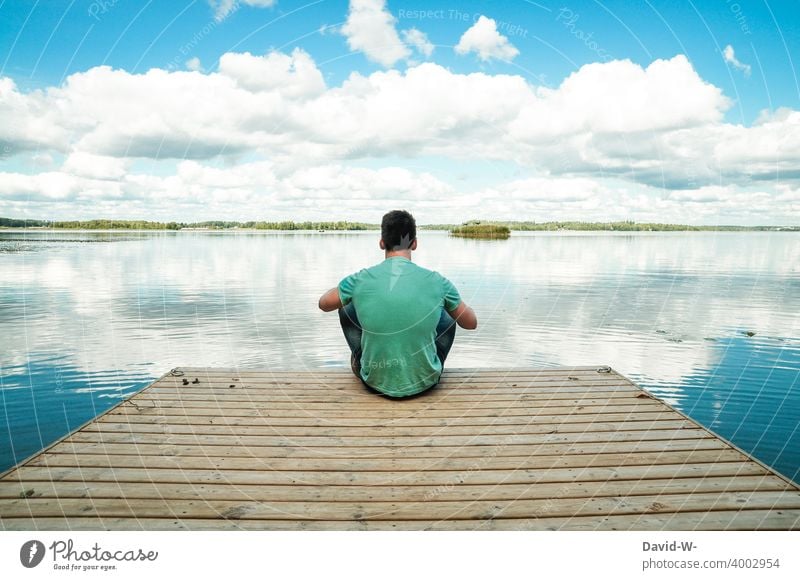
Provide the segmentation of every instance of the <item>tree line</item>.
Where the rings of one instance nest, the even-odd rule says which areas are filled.
[[[607,222],[557,221],[538,222],[534,221],[494,221],[472,220],[467,222],[463,226],[493,225],[507,227],[511,230],[524,231],[557,231],[561,230],[580,231],[772,231],[777,230],[796,231],[800,230],[800,226],[749,226],[727,225],[693,225],[662,223],[636,222],[631,220]]]

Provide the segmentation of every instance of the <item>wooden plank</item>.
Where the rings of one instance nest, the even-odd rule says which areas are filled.
[[[207,376],[218,376],[247,377],[254,376],[309,377],[330,377],[351,376],[352,372],[347,367],[333,367],[311,371],[300,371],[289,369],[257,369],[226,367],[196,367],[184,366],[176,368],[186,375],[200,373]],[[585,365],[583,366],[543,367],[539,368],[527,367],[513,367],[449,368],[445,370],[445,376],[507,376],[512,375],[535,376],[559,376],[566,373],[603,374],[597,373],[597,369],[605,365]],[[612,368],[610,373],[605,373],[619,376]],[[170,377],[169,373],[165,373],[164,377]]]
[[[778,491],[786,489],[786,485],[781,479],[769,474],[751,476],[657,479],[625,481],[578,482],[566,488],[560,483],[485,485],[422,486],[416,485],[378,486],[335,486],[241,485],[233,486],[223,483],[201,484],[188,483],[66,482],[0,482],[0,500],[24,497],[58,499],[113,499],[117,498],[136,499],[252,501],[337,502],[389,501],[394,502],[509,500],[563,498],[589,498],[668,494],[686,494],[715,492]]]
[[[144,413],[151,409],[155,412],[166,412],[170,414],[191,413],[193,409],[204,414],[215,414],[219,416],[223,408],[225,416],[313,417],[318,418],[354,417],[376,419],[380,418],[399,419],[411,417],[420,418],[445,418],[519,416],[535,418],[541,416],[613,413],[662,412],[668,411],[662,403],[647,399],[638,399],[630,404],[589,407],[583,405],[575,406],[541,408],[516,406],[498,409],[481,407],[453,410],[446,405],[432,406],[428,408],[414,409],[399,407],[370,407],[362,409],[323,408],[308,410],[299,406],[289,409],[277,409],[265,406],[261,407],[251,404],[232,407],[230,405],[185,403],[166,404],[138,399],[136,403],[129,401],[125,405]]]
[[[614,372],[608,373],[599,373],[592,369],[558,369],[546,372],[524,371],[492,372],[488,371],[470,372],[449,368],[444,371],[440,382],[448,381],[478,384],[478,383],[501,382],[513,383],[518,381],[529,382],[540,382],[569,380],[568,376],[576,377],[580,380],[602,380],[611,381],[620,379],[624,376]],[[224,373],[226,372],[197,373],[188,371],[179,376],[165,375],[160,378],[161,381],[180,382],[185,378],[191,381],[196,378],[202,381],[221,381],[236,380],[244,382],[283,382],[287,384],[301,383],[316,384],[350,380],[355,378],[352,372],[341,367],[337,372],[316,373],[312,372],[280,372],[264,371]]]
[[[644,453],[669,456],[674,453],[688,453],[694,451],[715,451],[731,449],[716,438],[698,439],[666,441],[583,442],[529,445],[497,446],[485,446],[391,447],[383,446],[361,447],[268,446],[250,447],[228,446],[206,446],[187,444],[166,444],[162,441],[152,443],[132,442],[123,443],[66,441],[54,448],[48,456],[57,454],[136,455],[224,457],[273,458],[287,457],[296,459],[329,457],[344,458],[360,458],[411,457],[420,458],[443,457],[467,457],[480,458],[488,456],[562,456],[581,455],[596,456],[598,461],[605,461],[605,456],[612,454],[623,454],[634,459]],[[743,456],[739,451],[735,451],[737,458]]]
[[[696,428],[678,430],[644,430],[590,433],[513,434],[509,435],[457,435],[439,434],[431,437],[417,436],[386,438],[377,434],[366,436],[343,436],[329,437],[309,435],[300,436],[262,435],[194,435],[162,433],[104,433],[84,430],[71,436],[70,441],[99,442],[132,442],[174,444],[258,446],[273,446],[292,445],[326,447],[366,446],[397,447],[414,446],[505,445],[587,442],[640,441],[651,440],[672,441],[680,439],[697,439],[712,438],[705,430]]]
[[[600,375],[562,374],[558,376],[542,377],[496,377],[480,376],[459,378],[452,376],[446,372],[437,386],[428,391],[432,394],[439,391],[458,392],[478,392],[499,389],[511,390],[522,389],[579,388],[594,386],[599,388],[618,387],[637,388],[618,375]],[[245,378],[226,376],[205,377],[188,375],[179,377],[166,377],[154,382],[154,386],[191,389],[198,388],[227,388],[231,383],[238,387],[247,387],[263,389],[295,391],[304,392],[308,390],[317,391],[340,391],[351,390],[357,393],[369,393],[354,375],[347,374],[337,378],[319,379],[292,377],[284,379],[278,378]]]
[[[537,515],[560,516],[615,515],[659,512],[672,513],[683,511],[749,509],[797,509],[800,505],[800,492],[776,491],[670,494],[601,498],[561,498],[459,502],[433,500],[425,502],[290,502],[271,502],[253,501],[130,499],[122,502],[115,499],[69,499],[24,498],[1,501],[4,517],[36,517],[79,516],[91,513],[101,517],[158,517],[248,519],[264,520],[293,518],[302,519],[324,519],[338,521],[380,519],[407,520],[446,519],[492,519],[522,517]]]
[[[691,477],[762,475],[766,473],[762,467],[746,461],[741,462],[599,467],[541,467],[533,469],[495,469],[400,471],[288,471],[280,471],[264,469],[185,469],[180,467],[180,459],[176,459],[175,468],[141,468],[47,467],[25,466],[9,474],[5,481],[60,481],[192,483],[226,483],[230,485],[250,484],[267,485],[273,484],[294,485],[419,485],[446,486],[464,483],[497,485],[504,484],[574,483],[580,481],[634,480]]]
[[[591,409],[595,412],[601,409],[614,409],[608,412],[620,412],[619,408],[631,410],[634,406],[643,409],[647,405],[663,410],[663,403],[653,400],[644,401],[633,396],[620,399],[574,399],[514,402],[510,401],[489,402],[449,402],[445,405],[433,404],[422,399],[401,400],[391,401],[377,397],[381,404],[373,402],[363,403],[354,403],[343,401],[338,403],[290,402],[228,401],[220,400],[198,401],[174,399],[168,400],[150,396],[143,392],[136,400],[138,405],[181,408],[188,407],[200,407],[224,410],[261,408],[271,410],[300,410],[306,413],[327,412],[346,412],[350,414],[360,413],[369,414],[385,411],[394,416],[402,412],[445,412],[447,416],[458,415],[471,411],[477,411],[484,415],[505,410],[510,412],[532,414],[537,410],[555,410]]]
[[[355,392],[351,389],[310,390],[276,389],[257,388],[245,385],[227,386],[205,388],[184,386],[174,387],[154,386],[148,390],[148,394],[154,398],[190,400],[239,400],[279,401],[294,400],[314,402],[345,401],[352,403],[374,403],[376,398],[383,399],[374,393],[366,392]],[[426,401],[443,403],[454,401],[462,402],[505,401],[560,399],[603,397],[608,398],[621,398],[635,396],[639,393],[626,386],[607,387],[603,386],[589,387],[551,387],[538,389],[522,388],[517,390],[499,389],[471,392],[455,390],[433,389],[422,398]]]
[[[539,408],[544,409],[551,407],[569,408],[577,406],[594,406],[631,405],[637,396],[629,394],[599,398],[597,393],[586,394],[583,398],[573,396],[526,396],[506,398],[480,398],[472,400],[438,400],[428,399],[422,400],[396,401],[380,398],[381,402],[377,403],[373,400],[350,399],[338,397],[313,397],[253,396],[244,393],[236,396],[175,395],[171,396],[148,395],[136,398],[139,405],[147,405],[181,407],[190,406],[220,408],[232,408],[243,407],[266,409],[301,409],[307,412],[318,409],[331,410],[347,410],[355,414],[363,410],[393,409],[388,405],[394,405],[397,410],[406,411],[413,409],[449,408],[454,410],[467,409]]]
[[[546,434],[553,433],[585,433],[618,431],[673,430],[696,427],[691,423],[681,418],[680,420],[641,421],[627,423],[609,422],[554,424],[541,424],[470,426],[401,427],[387,426],[378,428],[339,426],[322,426],[311,429],[307,427],[274,426],[266,425],[234,426],[216,425],[212,423],[189,425],[180,425],[165,421],[146,423],[126,423],[99,421],[87,426],[83,432],[113,433],[148,433],[251,436],[258,435],[278,435],[286,437],[301,437],[313,433],[315,437],[404,437],[472,435]]]
[[[181,380],[164,380],[153,383],[154,387],[162,389],[173,389],[189,391],[227,390],[232,383],[235,389],[248,389],[269,392],[309,394],[322,393],[349,393],[354,395],[375,396],[374,391],[369,390],[352,376],[338,381],[320,382],[247,381],[238,379],[204,381],[198,378],[189,378],[190,382],[196,380],[200,382],[184,384]],[[424,397],[437,396],[441,393],[471,395],[501,391],[510,394],[521,391],[540,392],[554,391],[562,388],[579,390],[590,388],[601,390],[616,390],[631,389],[630,384],[618,379],[576,379],[570,379],[539,381],[504,381],[500,380],[463,382],[454,380],[442,381],[436,386],[425,391]]]
[[[775,510],[735,510],[685,511],[677,513],[650,513],[623,515],[519,518],[476,520],[425,520],[407,521],[385,520],[334,521],[312,520],[250,520],[154,518],[150,519],[133,518],[63,517],[33,518],[0,518],[0,529],[11,530],[72,531],[120,530],[143,531],[200,530],[212,531],[231,530],[267,530],[280,531],[313,530],[321,531],[346,530],[382,531],[387,530],[518,530],[606,531],[615,530],[649,530],[701,531],[716,530],[740,531],[763,530],[800,530],[800,510],[787,509]]]
[[[342,427],[446,427],[545,424],[562,424],[573,423],[590,424],[594,422],[614,422],[623,425],[655,421],[668,421],[676,419],[676,415],[668,411],[656,411],[629,413],[558,415],[538,415],[534,417],[518,416],[486,416],[439,418],[399,417],[392,419],[380,419],[357,417],[340,417],[325,419],[307,416],[285,417],[278,417],[256,413],[243,416],[231,416],[205,412],[201,409],[185,409],[177,411],[171,409],[153,408],[136,409],[132,406],[124,406],[115,412],[103,416],[98,422],[109,423],[168,423],[172,425],[190,425],[209,424],[234,426],[257,425],[289,426],[310,428],[335,426]]]
[[[477,385],[489,383],[560,383],[588,381],[625,382],[623,376],[615,373],[599,373],[592,371],[568,371],[545,374],[515,373],[464,373],[446,368],[439,383],[462,383],[466,385]],[[177,384],[182,383],[184,379],[191,382],[197,379],[199,383],[236,381],[248,383],[321,384],[334,384],[352,381],[359,385],[357,377],[349,371],[344,372],[320,374],[308,373],[255,374],[219,373],[208,374],[202,373],[188,373],[178,376],[166,375],[157,380],[166,383]]]
[[[224,379],[202,380],[198,378],[186,378],[162,380],[153,383],[153,388],[189,391],[227,390],[232,383],[235,389],[304,394],[327,393],[346,393],[363,396],[374,396],[373,392],[367,389],[352,376],[335,381],[327,382],[312,382],[254,381],[231,378]],[[441,381],[437,386],[425,392],[425,396],[437,396],[441,393],[470,395],[502,391],[510,395],[521,391],[538,392],[552,392],[563,389],[585,390],[589,388],[600,390],[636,390],[631,385],[621,379],[595,378],[587,379],[563,377],[557,380],[538,381],[516,380],[462,381],[450,379]],[[183,384],[183,380],[191,381],[187,384]]]
[[[346,410],[352,412],[381,409],[381,405],[393,411],[425,410],[434,407],[436,403],[424,398],[416,398],[405,400],[388,400],[381,397],[368,401],[324,401],[320,402],[308,401],[261,401],[257,398],[243,398],[238,400],[208,399],[199,401],[177,397],[167,398],[161,397],[145,392],[135,398],[140,405],[154,404],[160,406],[201,407],[212,407],[220,409],[251,408],[255,406],[271,409],[303,409],[307,411],[322,410]],[[518,400],[506,401],[446,401],[447,408],[452,411],[478,409],[482,410],[495,409],[544,409],[552,407],[561,407],[570,408],[579,407],[590,408],[595,407],[602,408],[616,405],[635,404],[639,399],[632,394],[625,397],[610,399],[597,397],[585,398],[544,399],[540,400],[529,397],[522,397]]]
[[[227,387],[231,384],[277,390],[307,391],[305,390],[319,391],[342,390],[354,387],[356,392],[369,393],[354,375],[349,374],[336,378],[293,377],[279,378],[253,378],[229,376],[208,377],[189,375],[161,379],[152,384],[165,387],[205,388],[209,385],[220,387]],[[544,389],[557,387],[598,386],[630,386],[617,375],[564,375],[548,377],[492,377],[480,376],[459,378],[444,374],[437,386],[428,392],[431,394],[441,390],[450,391],[482,391],[497,388],[509,389],[514,388]],[[182,384],[185,379],[189,384]]]
[[[275,471],[291,471],[301,469],[305,471],[421,471],[429,469],[441,471],[453,471],[501,469],[549,469],[569,467],[602,467],[673,465],[686,465],[694,463],[720,463],[731,462],[740,463],[746,459],[740,452],[728,449],[672,452],[651,452],[623,454],[610,454],[503,456],[487,455],[483,457],[444,457],[422,458],[412,456],[355,458],[321,457],[306,458],[300,463],[294,458],[254,458],[245,453],[237,457],[190,456],[173,456],[74,454],[63,453],[34,458],[26,466],[69,467],[91,467],[160,469],[167,468],[226,470],[251,470],[259,468]]]

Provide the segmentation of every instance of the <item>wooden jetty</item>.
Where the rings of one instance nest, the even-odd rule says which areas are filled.
[[[169,372],[135,395],[0,476],[0,529],[83,530],[261,529],[276,530],[477,530],[800,530],[800,487],[605,367],[446,370],[440,385],[425,395],[407,400],[391,400],[369,393],[346,369],[300,372],[183,367]]]

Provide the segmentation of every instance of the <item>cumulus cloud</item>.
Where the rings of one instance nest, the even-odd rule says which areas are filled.
[[[368,59],[385,67],[390,67],[400,60],[407,58],[410,54],[408,47],[401,41],[396,28],[396,19],[387,9],[385,0],[350,0],[348,16],[346,22],[341,28],[341,32],[347,39],[347,43],[351,50],[363,52]]]
[[[426,57],[430,57],[434,50],[434,46],[428,39],[425,33],[415,28],[411,28],[403,31],[403,38],[408,45],[413,46],[418,52]]]
[[[68,174],[79,177],[85,177],[102,180],[117,180],[123,178],[129,165],[129,160],[123,158],[95,155],[84,152],[77,151],[70,154],[63,163],[61,170]]]
[[[263,160],[223,167],[186,159],[178,164],[172,176],[126,171],[114,178],[101,172],[76,175],[70,168],[33,175],[0,172],[0,215],[20,215],[23,207],[31,214],[31,204],[46,208],[49,216],[78,217],[109,217],[160,219],[166,221],[177,219],[336,219],[378,221],[387,206],[399,200],[418,209],[427,221],[443,221],[435,217],[445,211],[450,222],[480,217],[515,220],[525,219],[673,221],[683,223],[762,223],[777,212],[787,224],[800,218],[800,188],[783,185],[776,192],[732,186],[711,186],[672,192],[604,177],[541,176],[520,178],[496,185],[472,188],[467,185],[458,187],[431,173],[393,165],[374,169],[338,163],[309,166],[287,172],[281,165]]]
[[[116,157],[203,159],[251,152],[276,157],[289,165],[402,154],[509,160],[555,173],[610,172],[651,184],[667,175],[671,179],[692,167],[698,186],[720,176],[720,170],[757,175],[774,168],[789,170],[796,162],[798,113],[785,111],[750,128],[721,123],[730,102],[718,88],[702,80],[684,56],[655,61],[645,68],[626,60],[586,65],[568,77],[555,89],[533,86],[519,75],[457,74],[433,63],[365,75],[354,73],[338,87],[327,87],[320,70],[308,54],[297,48],[290,55],[275,51],[263,56],[229,52],[220,58],[219,70],[215,73],[150,71],[137,75],[103,66],[70,76],[64,85],[27,93],[20,92],[9,79],[0,80],[0,120],[0,140],[11,144],[13,150],[42,149]]]
[[[72,199],[78,191],[79,179],[68,173],[47,171],[32,175],[12,172],[4,172],[0,174],[0,203],[7,200],[18,201],[47,201]],[[5,206],[13,207],[13,204],[4,203]]]
[[[29,150],[36,150],[41,147],[63,151],[69,147],[69,131],[64,129],[67,121],[51,108],[54,103],[48,99],[48,94],[41,91],[23,93],[19,91],[14,81],[7,77],[0,77],[0,148],[9,154]]]
[[[266,7],[270,7],[275,4],[275,0],[208,0],[209,4],[213,10],[216,21],[221,21],[227,18],[243,4],[253,7],[258,7],[262,8]]]
[[[341,200],[397,199],[409,196],[448,208],[458,205],[464,218],[480,215],[525,218],[590,216],[608,206],[621,218],[687,221],[712,220],[722,212],[742,221],[765,215],[797,217],[800,174],[800,112],[789,109],[763,113],[751,127],[724,123],[724,114],[731,104],[718,88],[704,81],[683,55],[642,66],[628,61],[589,64],[575,71],[556,88],[537,87],[519,75],[475,73],[459,74],[433,63],[363,75],[355,72],[338,86],[328,86],[312,57],[297,48],[289,54],[274,51],[264,55],[226,53],[215,72],[151,70],[135,74],[102,66],[69,76],[62,85],[22,92],[9,78],[0,78],[0,141],[8,159],[50,159],[43,167],[29,161],[30,176],[17,163],[0,175],[0,214],[13,215],[29,201],[61,203],[92,199],[91,210],[113,202],[121,213],[157,203],[187,204],[183,216],[206,210],[235,218],[267,203],[290,216],[341,215]],[[528,176],[509,182],[498,176],[490,187],[472,188],[467,181],[456,186],[442,175],[413,172],[394,161],[381,172],[357,167],[363,162],[379,167],[382,159],[445,159],[468,168],[473,160],[514,165]],[[157,160],[160,170],[147,173],[141,161]]]
[[[249,53],[226,53],[220,58],[219,73],[234,80],[238,86],[252,93],[262,93],[269,92],[278,93],[285,97],[303,99],[317,95],[324,91],[325,83],[322,74],[310,56],[301,49],[297,48],[289,55],[278,52],[272,52],[264,56],[255,56]]]
[[[373,169],[336,164],[329,164],[304,167],[288,173],[270,161],[255,161],[221,168],[187,159],[178,163],[173,174],[165,176],[120,170],[119,166],[110,168],[107,160],[87,158],[66,162],[61,170],[30,175],[15,173],[0,173],[0,209],[9,201],[40,202],[77,202],[91,198],[95,212],[104,200],[118,204],[109,215],[123,215],[135,208],[133,215],[141,215],[149,207],[154,208],[169,203],[169,211],[191,214],[200,206],[218,215],[241,216],[263,215],[266,207],[273,214],[286,219],[296,218],[297,206],[312,205],[308,209],[316,219],[329,218],[348,202],[353,202],[353,212],[379,212],[388,200],[403,199],[410,202],[424,203],[429,197],[442,198],[453,197],[455,189],[429,173],[412,171],[407,168],[392,166]]]
[[[202,71],[202,67],[200,59],[197,57],[193,57],[188,59],[185,64],[187,69],[193,71]]]
[[[731,103],[718,88],[706,82],[699,76],[685,56],[680,55],[668,60],[657,59],[645,68],[626,60],[587,64],[566,78],[555,91],[546,90],[541,92],[552,107],[547,115],[555,113],[561,124],[574,130],[587,129],[594,132],[637,132],[679,128],[719,122]],[[545,118],[539,117],[536,122],[545,122]]]
[[[510,61],[519,54],[518,49],[511,44],[507,38],[498,32],[495,20],[486,17],[482,14],[474,25],[463,34],[455,48],[456,53],[464,55],[470,52],[475,52],[480,60],[485,61],[496,59]]]
[[[751,72],[751,66],[743,63],[738,60],[735,55],[733,47],[731,45],[727,45],[723,51],[723,57],[725,61],[730,64],[735,68],[743,72],[744,76],[750,76]]]

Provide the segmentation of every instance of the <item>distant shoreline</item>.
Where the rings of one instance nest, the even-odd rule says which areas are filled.
[[[331,231],[355,231],[380,230],[380,225],[351,221],[305,222],[282,221],[278,222],[241,222],[225,221],[187,222],[157,222],[138,220],[99,220],[67,221],[29,220],[6,218],[0,218],[0,230],[8,229],[40,231],[82,231],[105,230],[134,231]],[[606,222],[589,222],[569,221],[565,222],[493,221],[472,220],[461,224],[431,224],[417,226],[421,230],[441,230],[450,231],[467,226],[496,226],[505,227],[512,231],[613,231],[617,232],[712,231],[800,231],[800,225],[790,226],[687,225],[683,224],[641,223],[630,221]]]

